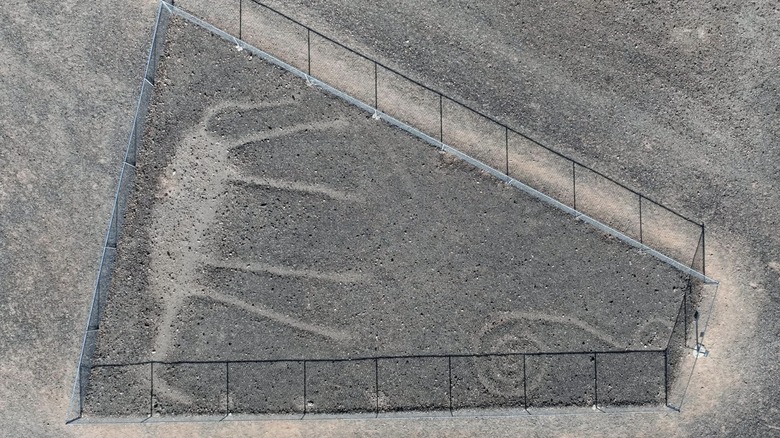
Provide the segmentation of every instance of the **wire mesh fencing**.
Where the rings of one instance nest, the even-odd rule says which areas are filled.
[[[267,47],[268,51],[292,66],[304,71],[309,70],[310,48],[310,42],[307,29],[279,14],[267,14],[265,8],[260,5],[250,1],[241,1],[241,35],[243,40],[256,47]]]
[[[77,421],[174,421],[191,416],[216,420],[268,417],[298,419],[321,416],[358,417],[396,416],[418,413],[447,416],[472,415],[474,410],[524,414],[545,408],[578,407],[603,409],[650,404],[661,407],[667,397],[666,349],[641,351],[625,351],[392,356],[338,359],[230,361],[153,362],[95,365],[91,367],[89,386],[84,388],[85,404]]]
[[[615,230],[619,233],[678,262],[680,267],[690,268],[705,276],[704,226],[585,165],[562,154],[457,100],[427,86],[372,58],[367,56],[256,0],[225,0],[218,2],[199,0],[178,0],[176,5],[259,48],[307,75],[333,87],[370,106],[376,111],[415,128],[428,137],[457,150],[512,179],[550,196],[562,204]],[[696,257],[696,264],[689,263],[692,257]]]
[[[117,258],[117,247],[130,193],[134,186],[136,157],[143,136],[145,119],[156,77],[157,65],[163,50],[165,36],[171,13],[165,3],[160,3],[153,29],[149,53],[135,113],[126,147],[115,194],[108,228],[104,242],[102,253],[79,358],[74,386],[69,404],[67,419],[69,421],[82,415],[85,397],[84,389],[91,380],[90,375],[93,369],[92,362],[103,312],[107,303],[108,292]]]
[[[144,119],[154,85],[156,68],[171,10],[163,2],[159,9],[146,70],[119,181],[87,325],[68,418],[74,422],[88,418],[172,418],[186,414],[217,417],[266,414],[300,417],[316,414],[343,414],[380,415],[421,410],[452,415],[472,409],[532,409],[563,406],[608,407],[667,404],[673,391],[671,374],[684,359],[681,349],[690,348],[690,334],[696,302],[694,294],[686,294],[676,318],[668,344],[664,350],[551,353],[512,352],[507,354],[382,357],[356,359],[212,362],[147,362],[135,364],[96,365],[91,362],[116,255],[116,248],[129,193],[135,174],[136,154],[142,138]],[[559,153],[497,121],[254,0],[207,1],[203,0],[180,0],[175,3],[302,71],[347,93],[440,142],[446,144],[600,222],[705,274],[705,227],[594,170]]]
[[[693,377],[694,368],[699,358],[705,357],[709,354],[704,343],[704,338],[712,312],[719,285],[717,282],[713,283],[703,282],[693,278],[689,278],[689,285],[679,307],[667,345],[666,364],[667,373],[666,404],[669,408],[679,411],[683,406],[688,388]]]

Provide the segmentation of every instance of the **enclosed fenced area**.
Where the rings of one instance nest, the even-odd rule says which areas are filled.
[[[93,367],[91,371],[97,382],[120,381],[127,384],[93,389],[87,393],[85,404],[88,408],[81,418],[121,418],[140,421],[164,421],[183,416],[203,416],[218,419],[277,418],[301,419],[325,415],[362,416],[386,416],[407,415],[450,416],[498,413],[505,415],[525,415],[537,409],[561,407],[597,407],[604,409],[641,405],[662,406],[668,399],[667,351],[651,351],[527,353],[431,356],[413,356],[336,359],[198,362],[153,362],[121,365],[107,364]]]
[[[162,5],[105,246],[69,416],[71,421],[217,419],[277,415],[293,418],[316,418],[326,415],[466,415],[491,409],[523,415],[551,407],[597,407],[596,411],[631,406],[679,407],[685,392],[677,377],[694,348],[693,317],[705,285],[703,227],[490,119],[256,2],[238,1],[227,4],[187,2],[175,3],[231,33],[233,37],[170,4]],[[177,86],[155,89],[157,60],[172,59],[163,71]],[[307,81],[392,124],[361,116],[356,108],[321,92]],[[464,161],[438,154],[418,139],[442,148]],[[211,59],[222,59],[225,71],[210,66]],[[287,74],[252,55],[290,69]],[[198,242],[184,250],[180,241]]]
[[[589,408],[586,412],[634,412],[643,406],[646,413],[665,408],[679,410],[683,403],[692,366],[689,353],[699,350],[698,337],[692,330],[697,322],[693,310],[707,286],[693,283],[681,302],[665,349],[533,353],[511,352],[500,353],[303,359],[212,361],[162,361],[84,366],[82,372],[91,378],[80,381],[72,422],[129,421],[181,421],[191,418],[216,421],[257,419],[314,419],[333,416],[348,418],[410,416],[532,415],[537,413],[576,412],[578,408]]]
[[[342,44],[257,0],[223,0],[216,2],[197,0],[178,0],[175,5],[238,38],[245,44],[258,48],[321,83],[343,92],[378,112],[411,127],[431,140],[454,149],[518,182],[549,196],[559,203],[608,227],[677,263],[702,275],[706,275],[705,226],[618,182],[595,169],[566,156],[511,127],[511,122],[501,122],[413,79],[374,59]]]

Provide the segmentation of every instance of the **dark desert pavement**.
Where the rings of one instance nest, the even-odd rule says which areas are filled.
[[[75,364],[121,156],[133,110],[156,4],[152,2],[10,2],[2,5],[3,92],[5,104],[0,111],[3,165],[0,204],[2,218],[1,287],[3,300],[1,406],[5,433],[11,436],[281,436],[340,435],[515,436],[519,433],[542,435],[706,435],[755,436],[775,434],[780,421],[777,409],[777,339],[778,241],[772,225],[778,221],[776,145],[778,120],[775,105],[778,25],[776,2],[649,2],[642,4],[557,5],[553,9],[530,3],[499,10],[484,4],[395,2],[372,6],[333,2],[290,6],[286,11],[344,41],[355,40],[371,54],[405,60],[409,53],[380,48],[382,44],[402,46],[406,41],[432,63],[449,62],[451,66],[432,75],[430,68],[409,68],[409,72],[450,93],[468,96],[477,106],[522,101],[531,120],[557,117],[560,123],[534,132],[559,147],[568,147],[592,165],[652,196],[707,222],[710,227],[709,273],[723,282],[706,340],[712,354],[699,363],[682,413],[520,418],[384,420],[295,423],[192,424],[65,427],[62,422],[75,372]],[[524,64],[538,66],[543,74],[529,76],[514,68],[498,68],[501,60],[514,59],[488,45],[514,28],[526,32],[525,38],[505,38],[504,48],[515,51]],[[496,98],[484,97],[491,83],[527,81],[522,89],[534,92],[521,100],[513,86]],[[594,127],[615,129],[591,143],[579,144],[576,137],[597,131]],[[651,61],[624,56],[639,47],[659,53]],[[468,70],[469,65],[493,71],[491,79]],[[620,111],[603,111],[617,100]],[[624,114],[634,131],[625,133]],[[361,17],[354,27],[344,17]],[[604,89],[609,99],[594,99]]]
[[[499,181],[340,100],[307,85],[305,81],[236,49],[234,45],[178,18],[171,22],[136,170],[136,191],[131,197],[118,247],[118,261],[98,339],[95,365],[165,361],[286,360],[289,382],[273,390],[288,409],[267,400],[272,411],[301,412],[301,360],[422,355],[660,350],[666,347],[686,285],[686,277],[679,271],[526,194]],[[425,387],[448,382],[446,357],[308,363],[308,413],[446,407],[441,389]],[[533,406],[593,403],[591,355],[544,356],[528,360],[529,386],[512,390],[499,387],[505,376],[489,374],[481,360],[460,360],[455,368],[456,381],[474,379],[490,382],[481,391],[509,398],[528,392]],[[179,365],[156,369],[157,414],[221,413],[222,366]],[[147,370],[133,366],[132,371],[103,369],[92,379],[86,414],[121,414],[123,399],[108,394],[149,387]],[[635,374],[636,362],[626,367],[624,381],[663,378],[664,362],[648,355],[650,373]],[[490,405],[489,397],[478,402],[465,392],[454,398],[454,405]],[[148,404],[134,399],[128,413],[143,415]],[[242,391],[234,372],[230,391],[234,397]],[[328,390],[331,386],[353,388],[354,394]],[[175,410],[163,394],[178,394]],[[653,401],[659,403],[663,385],[657,384]],[[186,397],[199,392],[213,396],[202,400]],[[263,408],[246,405],[246,411],[263,413]],[[247,373],[267,373],[244,364]],[[266,390],[261,381],[253,392]],[[373,381],[381,367],[381,382]]]

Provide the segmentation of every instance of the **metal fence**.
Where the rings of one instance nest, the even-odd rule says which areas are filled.
[[[564,205],[617,231],[621,234],[678,262],[680,267],[690,267],[705,276],[705,226],[622,184],[594,169],[557,151],[497,120],[323,34],[257,0],[177,0],[177,6],[277,58],[300,71],[373,107],[375,111],[412,126],[431,139],[447,145],[502,173],[512,179],[542,192]]]
[[[76,418],[83,407],[84,397],[82,389],[89,380],[93,355],[95,350],[100,321],[104,310],[117,256],[117,245],[130,191],[134,185],[135,175],[136,156],[143,137],[145,119],[155,81],[157,66],[162,51],[171,11],[162,4],[159,8],[152,33],[151,45],[141,86],[139,98],[134,116],[113,202],[111,216],[105,238],[95,286],[93,292],[87,323],[81,349],[74,386],[69,404],[68,419]]]
[[[645,404],[679,407],[685,391],[674,387],[686,354],[692,348],[690,334],[702,284],[693,279],[682,301],[666,349],[660,350],[625,351],[479,354],[459,355],[198,362],[146,362],[133,364],[93,365],[92,357],[116,257],[116,249],[129,192],[134,183],[136,156],[144,131],[143,127],[170,16],[182,12],[161,2],[156,21],[141,91],[122,167],[93,296],[68,415],[68,422],[95,421],[99,418],[137,418],[143,421],[180,415],[212,415],[221,418],[271,413],[299,418],[323,413],[380,415],[420,410],[430,414],[458,415],[471,409],[516,409],[524,411],[553,406],[596,406],[600,411],[619,406]],[[204,0],[181,0],[176,2],[306,73],[373,104],[374,110],[413,126],[443,146],[447,144],[514,179],[544,191],[562,203],[675,258],[703,275],[705,267],[704,227],[658,203],[484,115],[253,0],[231,0],[218,5]]]
[[[666,406],[677,411],[681,410],[698,358],[709,355],[703,343],[709,320],[713,312],[713,308],[719,285],[717,282],[703,282],[693,278],[689,278],[689,283],[679,307],[666,347],[665,364],[667,376],[666,397]]]
[[[471,415],[473,410],[499,410],[527,414],[538,408],[563,407],[595,407],[602,410],[629,405],[646,405],[663,406],[668,398],[667,350],[579,352],[388,356],[338,359],[288,360],[145,362],[141,363],[96,365],[91,370],[91,389],[80,388],[85,395],[85,403],[75,420],[121,418],[127,421],[168,421],[190,416],[220,420],[267,416],[301,419],[319,415],[354,416],[407,415],[411,412],[423,412],[427,415]]]

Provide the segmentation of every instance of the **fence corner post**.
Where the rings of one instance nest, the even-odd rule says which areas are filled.
[[[668,367],[668,351],[669,347],[667,344],[667,348],[664,351],[664,383],[665,389],[664,393],[665,401],[665,406],[669,408],[668,396],[669,390]]]
[[[701,225],[701,233],[702,255],[702,274],[706,276],[706,250],[705,229],[705,225],[703,222]]]

